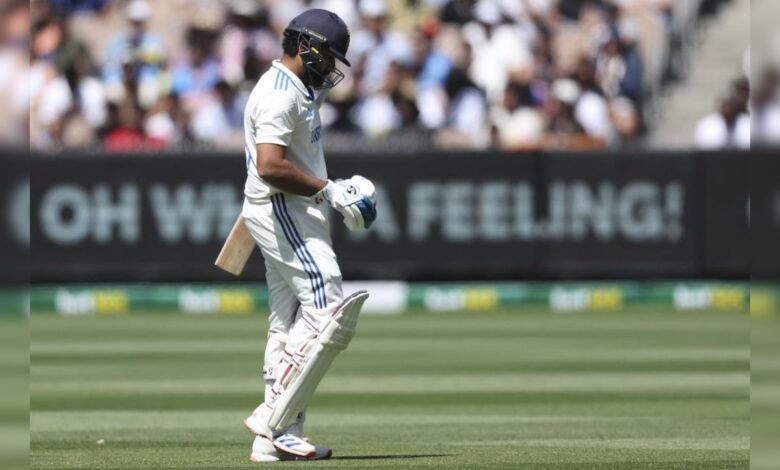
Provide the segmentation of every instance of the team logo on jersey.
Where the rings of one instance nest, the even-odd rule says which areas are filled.
[[[311,144],[315,144],[314,143],[319,141],[321,136],[321,126],[318,126],[312,131],[311,136]]]

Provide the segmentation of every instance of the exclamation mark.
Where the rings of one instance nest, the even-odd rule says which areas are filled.
[[[681,185],[677,183],[671,183],[667,185],[665,197],[666,233],[668,241],[675,242],[682,238],[684,230],[683,227],[684,197],[684,191]]]

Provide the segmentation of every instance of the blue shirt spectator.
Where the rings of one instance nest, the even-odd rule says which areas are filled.
[[[130,64],[135,72],[135,78],[139,83],[157,78],[165,64],[165,50],[162,40],[155,35],[148,32],[146,27],[151,11],[147,0],[133,0],[126,9],[126,15],[130,25],[129,31],[119,33],[110,41],[106,55],[107,59],[103,69],[103,80],[110,88],[123,80],[125,66]]]

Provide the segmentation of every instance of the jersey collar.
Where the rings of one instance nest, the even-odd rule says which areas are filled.
[[[311,100],[314,100],[314,95],[313,90],[305,85],[297,75],[293,73],[290,69],[285,66],[280,60],[276,59],[277,60],[273,60],[272,67],[275,68],[283,73],[288,76],[296,88],[303,94]]]

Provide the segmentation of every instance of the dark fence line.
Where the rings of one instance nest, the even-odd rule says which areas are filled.
[[[339,155],[328,158],[333,177],[361,174],[377,182],[379,219],[370,232],[349,234],[335,215],[332,221],[335,248],[345,279],[465,280],[480,279],[726,278],[743,279],[750,276],[751,245],[755,268],[770,273],[780,264],[777,249],[757,252],[762,243],[770,247],[780,231],[779,165],[772,155],[745,154],[644,153],[635,155],[599,154],[444,154],[397,158],[392,155]],[[245,172],[243,155],[111,156],[60,155],[55,157],[34,156],[31,163],[31,274],[33,282],[202,281],[230,280],[211,264],[241,208]],[[765,240],[750,239],[748,225],[748,184],[752,184],[752,217],[768,215]],[[243,279],[263,279],[263,262],[256,252]]]

